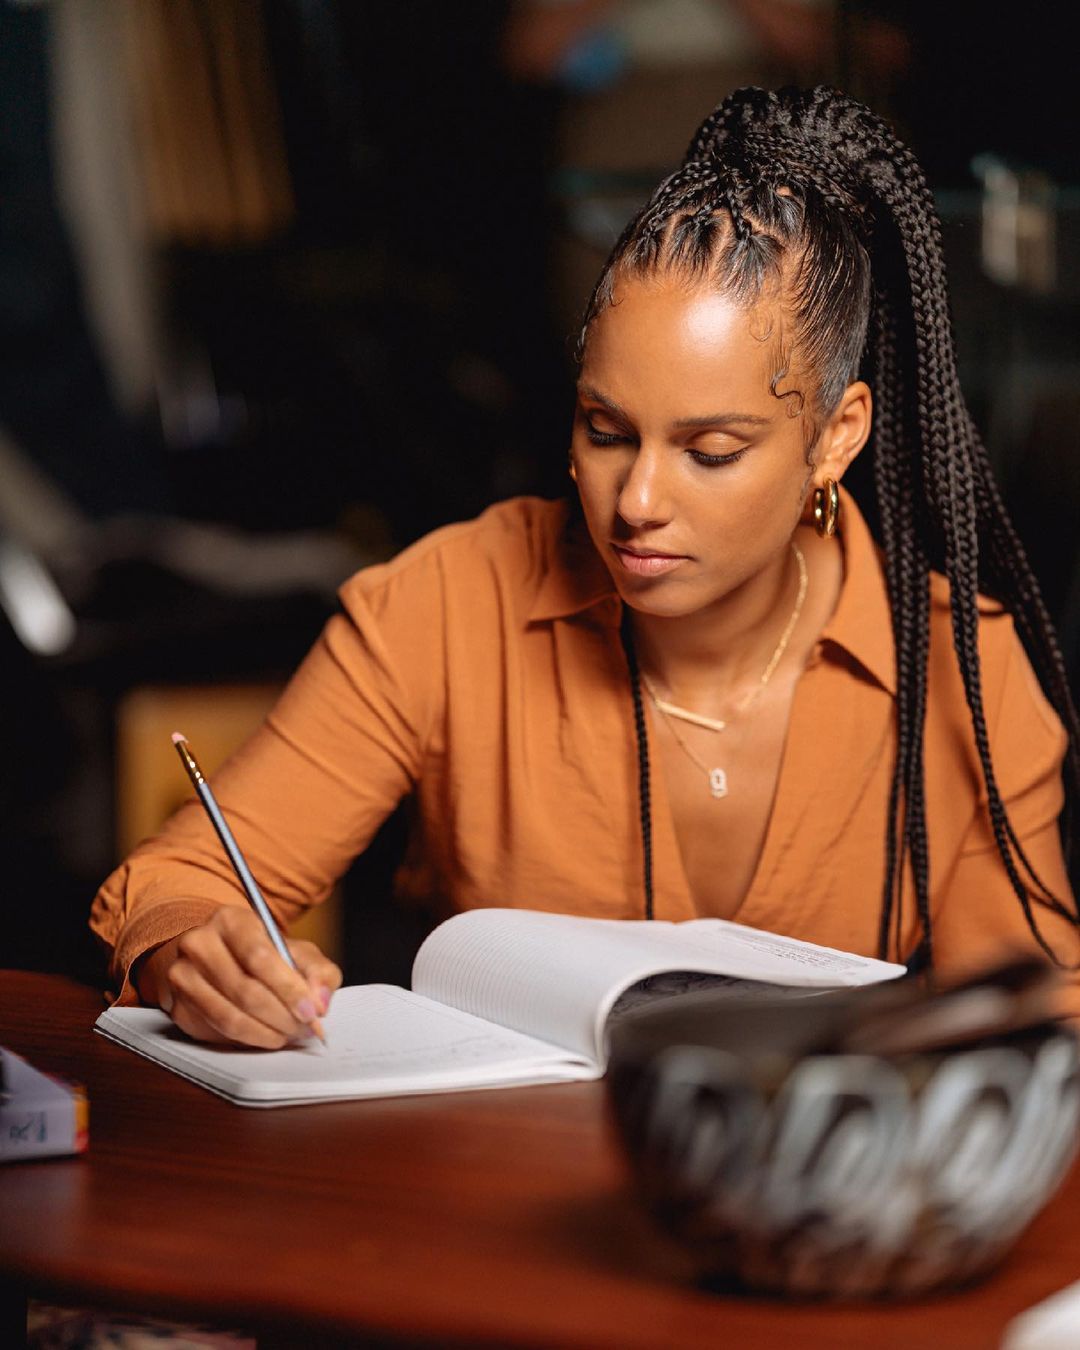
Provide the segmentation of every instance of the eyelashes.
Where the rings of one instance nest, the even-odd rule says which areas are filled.
[[[745,447],[737,451],[719,455],[709,454],[689,448],[686,453],[699,465],[706,468],[718,468],[734,464],[743,458],[747,451]],[[586,436],[590,443],[597,446],[610,446],[624,442],[629,438],[618,434],[599,431],[586,420],[584,426]]]
[[[624,439],[626,439],[616,434],[601,432],[597,430],[590,424],[586,421],[585,428],[587,438],[592,444],[600,446],[609,446],[618,443]]]
[[[737,451],[722,455],[711,455],[691,449],[687,452],[695,462],[705,467],[714,468],[736,463],[744,457],[747,452],[746,447]]]

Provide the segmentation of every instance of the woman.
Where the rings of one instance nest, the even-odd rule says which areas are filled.
[[[819,942],[958,974],[1011,947],[1037,948],[1073,968],[1080,943],[1058,832],[1065,755],[1073,793],[1080,777],[1080,729],[1044,608],[957,387],[938,227],[918,163],[877,118],[849,98],[822,90],[734,93],[700,127],[681,169],[662,183],[616,245],[586,311],[570,465],[581,506],[518,499],[428,537],[389,564],[360,573],[342,589],[343,605],[265,725],[216,778],[216,791],[252,866],[284,923],[322,897],[402,796],[414,797],[416,824],[401,890],[455,909],[502,903],[623,918],[719,915]],[[208,824],[192,803],[108,879],[91,922],[110,947],[123,998],[158,1002],[193,1036],[272,1046],[300,1033],[326,1006],[340,974],[314,947],[297,944],[298,975],[284,969],[246,905]],[[870,438],[884,549],[880,556],[841,479]]]

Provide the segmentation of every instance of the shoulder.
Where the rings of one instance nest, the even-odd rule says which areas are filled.
[[[1011,614],[1001,602],[980,592],[976,598],[980,671],[984,680],[996,683],[1018,652],[1023,653]],[[941,572],[931,571],[929,579],[931,646],[942,656],[950,653],[956,664],[956,651],[951,604],[951,588],[948,580]]]
[[[438,596],[450,604],[456,599],[478,601],[484,592],[494,590],[519,597],[526,606],[553,562],[568,513],[567,502],[533,497],[517,497],[495,504],[474,519],[441,527],[405,548],[390,561],[360,570],[341,587],[339,594],[346,609],[357,603],[377,606],[390,596],[407,596],[417,601]]]
[[[1062,725],[1040,684],[1008,609],[998,599],[980,593],[977,598],[979,674],[984,709],[992,736],[1006,721],[1030,735],[1056,743],[1064,737]],[[930,580],[931,668],[939,678],[931,683],[940,691],[951,690],[959,702],[963,701],[966,720],[966,699],[952,625],[949,581],[935,571]]]

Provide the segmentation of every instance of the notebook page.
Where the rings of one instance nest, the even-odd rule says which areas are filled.
[[[661,921],[605,920],[526,910],[484,909],[457,914],[440,925],[423,943],[412,969],[413,990],[486,1019],[557,1044],[602,1063],[604,1059],[602,1024],[609,1008],[623,989],[650,975],[687,966],[686,952],[678,952],[677,925]],[[720,974],[728,972],[715,955],[703,950],[692,954],[692,968]]]
[[[897,977],[905,973],[904,966],[775,934],[723,919],[701,919],[682,922],[675,926],[680,943],[689,954],[698,952],[722,954],[729,974],[741,978],[809,987],[830,988],[859,986]]]
[[[597,1076],[594,1067],[556,1047],[484,1021],[391,985],[364,985],[345,988],[336,993],[324,1022],[328,1045],[325,1049],[313,1042],[276,1051],[255,1051],[196,1043],[179,1031],[163,1011],[146,1008],[110,1008],[98,1018],[97,1027],[106,1035],[233,1100],[246,1104],[271,1105],[308,1101],[392,1095],[527,1082],[550,1082]]]
[[[444,922],[424,941],[413,967],[413,989],[439,1001],[594,1058],[599,1065],[605,1063],[604,1022],[621,992],[642,979],[668,971],[685,970],[814,987],[831,987],[853,981],[838,978],[830,969],[842,970],[841,953],[831,953],[829,969],[802,966],[792,958],[771,957],[749,942],[726,944],[710,927],[723,921],[697,921],[708,927],[687,941],[682,932],[691,925],[654,921],[603,920],[524,910],[488,909],[464,912]],[[855,956],[851,960],[879,968],[867,981],[904,970]]]

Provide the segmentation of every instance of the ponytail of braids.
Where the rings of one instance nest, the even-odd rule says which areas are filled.
[[[1045,603],[992,476],[988,456],[965,406],[957,372],[940,229],[930,190],[917,160],[880,118],[849,97],[820,86],[810,91],[742,89],[725,99],[695,133],[681,168],[663,181],[617,242],[588,304],[579,342],[582,353],[591,321],[611,300],[616,279],[668,269],[709,283],[741,303],[752,304],[770,280],[782,283],[804,367],[814,373],[816,388],[804,396],[808,453],[847,385],[862,372],[875,392],[872,461],[896,651],[897,749],[885,824],[885,875],[879,931],[880,955],[899,955],[905,873],[909,870],[921,935],[912,965],[932,965],[930,845],[925,802],[923,741],[927,704],[931,569],[943,571],[949,584],[952,635],[986,793],[988,816],[998,853],[1034,938],[1053,961],[1058,959],[1038,928],[1036,905],[1079,923],[1077,911],[1054,896],[1036,873],[1011,822],[996,779],[984,706],[978,645],[978,592],[994,595],[1007,609],[1043,689],[1067,731],[1066,823],[1080,795],[1080,724]],[[638,689],[636,699],[643,820],[648,813],[648,763]],[[638,683],[631,644],[624,638],[634,688]],[[646,870],[651,912],[651,848]]]

